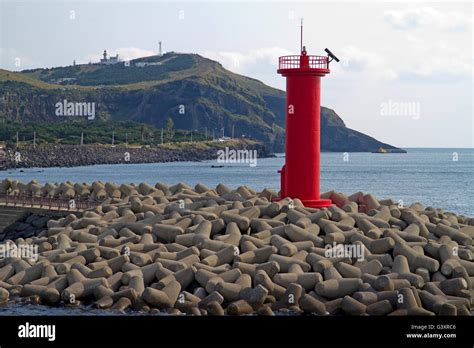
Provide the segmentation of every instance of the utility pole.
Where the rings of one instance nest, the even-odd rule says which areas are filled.
[[[193,132],[191,129],[191,142],[193,142]]]
[[[34,147],[35,149],[36,147],[36,132],[34,131],[33,143]]]

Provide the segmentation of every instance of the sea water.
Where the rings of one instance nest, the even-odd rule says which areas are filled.
[[[350,153],[321,153],[321,192],[333,190],[349,194],[359,191],[374,194],[378,199],[391,198],[406,205],[419,201],[426,206],[438,207],[460,214],[474,216],[474,149],[407,149],[408,153],[402,154]],[[215,160],[196,162],[184,162],[141,164],[100,165],[64,168],[35,168],[0,171],[0,179],[7,177],[27,182],[35,178],[42,183],[70,181],[81,182],[91,182],[97,180],[120,183],[161,182],[173,184],[183,181],[193,186],[199,182],[214,188],[219,182],[234,188],[244,184],[258,190],[265,188],[279,189],[280,179],[278,172],[284,162],[284,155],[278,155],[274,158],[257,158],[256,166],[251,166],[247,163],[219,163]]]

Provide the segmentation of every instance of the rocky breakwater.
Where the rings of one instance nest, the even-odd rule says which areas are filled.
[[[159,183],[153,186],[143,183],[139,185],[128,185],[128,194],[123,197],[110,198],[94,209],[85,212],[81,218],[71,215],[47,222],[48,229],[34,237],[9,240],[0,245],[37,246],[37,258],[6,257],[0,260],[0,301],[32,301],[53,306],[89,304],[98,308],[124,311],[132,310],[156,313],[203,315],[271,315],[277,312],[305,313],[319,315],[469,315],[473,299],[474,263],[472,259],[474,219],[415,203],[408,207],[400,207],[391,200],[378,200],[370,194],[357,193],[348,197],[336,192],[325,193],[336,205],[322,209],[305,208],[299,200],[286,198],[278,202],[271,202],[277,193],[267,189],[257,193],[244,185],[234,190],[222,185],[210,189],[201,183],[193,187],[181,183],[171,186]]]
[[[18,148],[7,148],[0,162],[0,169],[43,167],[69,167],[104,164],[153,163],[187,161],[196,161],[217,159],[218,151],[227,147],[236,151],[241,150],[256,150],[259,157],[266,157],[270,155],[268,148],[261,143],[250,140],[240,139],[223,142],[211,142],[168,144],[148,147],[132,147],[118,146],[114,147],[99,145],[86,145],[82,146],[68,145],[44,145],[35,147],[31,146],[26,146]]]
[[[48,230],[47,222],[52,219],[58,219],[66,216],[70,213],[62,211],[48,211],[44,209],[29,209],[27,208],[22,216],[11,224],[0,230],[0,242],[6,240],[14,240],[20,238],[25,239],[43,234]],[[77,216],[81,216],[81,212],[73,212]],[[4,211],[4,210],[0,205],[0,213]]]
[[[40,184],[37,180],[33,180],[27,183],[13,179],[7,178],[0,181],[0,197],[4,196],[13,197],[25,197],[68,199],[73,199],[90,201],[99,203],[100,202],[106,203],[111,201],[103,202],[107,199],[125,198],[131,195],[138,195],[140,188],[143,184],[138,185],[134,184],[123,184],[121,185],[109,182],[96,181],[91,183],[78,183],[69,181],[61,183],[50,183]],[[131,191],[130,187],[134,188]]]
[[[47,222],[54,216],[45,214],[29,212],[25,212],[19,219],[4,229],[0,231],[0,241],[11,239],[26,238],[38,235],[47,230]],[[3,210],[0,206],[0,212]]]

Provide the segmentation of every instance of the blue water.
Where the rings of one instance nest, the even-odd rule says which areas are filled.
[[[335,190],[349,194],[359,191],[373,193],[379,198],[391,198],[408,204],[419,201],[426,206],[441,207],[448,211],[474,216],[474,149],[409,149],[407,154],[348,153],[346,160],[343,153],[323,153],[321,157],[321,191]],[[91,182],[95,180],[110,181],[119,183],[144,182],[155,183],[159,181],[171,184],[183,181],[192,185],[201,182],[211,187],[223,183],[231,187],[246,185],[258,190],[265,188],[279,189],[279,175],[277,171],[284,164],[284,156],[258,159],[256,167],[252,167],[248,164],[227,164],[222,168],[212,168],[216,161],[143,164],[102,165],[66,168],[49,168],[0,171],[0,179],[8,177],[26,181],[37,179],[43,183],[68,181]]]

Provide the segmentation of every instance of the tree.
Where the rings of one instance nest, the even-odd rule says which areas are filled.
[[[173,127],[174,129],[174,123],[172,119],[172,118],[169,117],[166,122],[165,129],[165,138],[166,142],[171,142],[174,136],[174,132]]]

